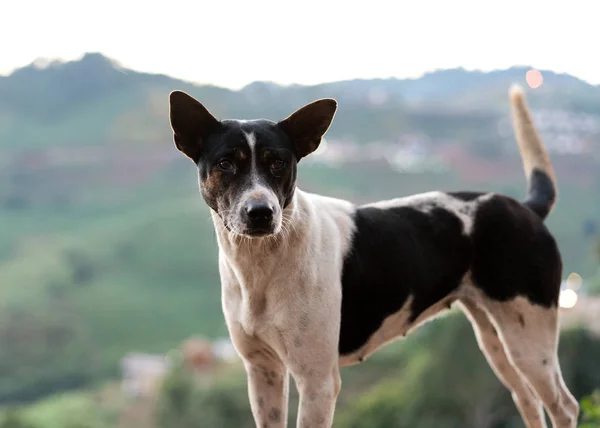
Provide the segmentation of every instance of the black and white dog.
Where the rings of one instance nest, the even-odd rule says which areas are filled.
[[[522,89],[515,85],[510,93],[516,135],[529,185],[528,198],[522,203],[501,194],[469,192],[433,192],[359,206],[346,201],[304,192],[296,187],[297,162],[317,149],[337,110],[334,99],[322,99],[304,106],[282,121],[256,120],[217,120],[202,104],[180,90],[170,93],[170,119],[176,147],[197,164],[201,194],[211,210],[218,242],[223,309],[230,335],[247,371],[252,412],[258,428],[286,427],[289,374],[294,378],[301,398],[297,427],[331,427],[340,384],[339,367],[360,362],[383,345],[406,334],[457,302],[473,324],[480,347],[500,380],[509,389],[527,427],[545,428],[544,407],[556,428],[576,428],[579,406],[563,381],[557,355],[558,335],[558,300],[563,266],[556,242],[543,223],[555,202],[557,193],[553,168],[533,123]]]

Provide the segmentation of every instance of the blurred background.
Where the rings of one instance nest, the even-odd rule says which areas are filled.
[[[559,202],[546,223],[559,241],[564,260],[560,354],[565,381],[583,405],[587,427],[600,427],[600,357],[600,65],[590,48],[599,31],[588,2],[573,0],[565,4],[536,1],[470,2],[335,2],[215,1],[183,2],[25,0],[0,2],[0,428],[253,428],[243,371],[227,335],[220,304],[216,243],[209,212],[198,194],[195,167],[174,148],[168,120],[168,92],[179,88],[200,99],[218,118],[281,118],[319,97],[335,97],[340,104],[336,119],[319,150],[300,165],[299,187],[359,203],[431,190],[494,190],[521,199],[527,188],[509,117],[508,87],[515,82],[524,85],[536,122],[556,168],[560,188]],[[490,370],[463,315],[452,310],[444,319],[429,324],[407,339],[388,346],[360,366],[342,369],[343,384],[336,415],[335,428],[510,428],[523,426],[508,393]],[[292,386],[289,426],[295,426],[297,395]]]

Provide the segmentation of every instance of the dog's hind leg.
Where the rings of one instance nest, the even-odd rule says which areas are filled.
[[[576,428],[579,410],[578,403],[567,388],[562,377],[557,354],[558,342],[558,310],[557,306],[547,307],[533,304],[523,297],[518,297],[512,300],[504,302],[484,298],[479,302],[483,307],[498,331],[499,335],[509,359],[513,365],[527,380],[544,405],[555,428]]]
[[[471,323],[473,327],[478,344],[493,371],[506,388],[510,390],[514,401],[525,423],[528,428],[546,428],[542,403],[532,391],[523,376],[517,372],[508,359],[496,330],[485,312],[476,305],[474,301],[468,298],[460,298],[459,303],[461,308]]]

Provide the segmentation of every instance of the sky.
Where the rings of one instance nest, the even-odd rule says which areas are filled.
[[[197,0],[193,1],[173,0],[158,2],[135,0],[0,0],[0,74],[4,75],[39,58],[70,60],[78,59],[86,52],[99,52],[134,70],[164,74],[199,83],[208,83],[234,88],[259,80],[286,84],[295,83],[310,84],[356,78],[416,77],[435,69],[461,67],[486,71],[520,65],[572,74],[593,84],[600,84],[600,63],[594,41],[600,40],[600,28],[593,0],[546,1],[530,0],[456,0],[450,1],[414,0],[362,1],[304,0],[293,2],[282,0]]]

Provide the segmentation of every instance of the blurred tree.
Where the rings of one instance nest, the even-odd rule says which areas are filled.
[[[182,362],[176,362],[172,368],[169,374],[165,379],[157,402],[156,419],[159,428],[169,428],[173,427],[184,428],[230,427],[253,428],[254,426],[244,377],[239,374],[223,379],[219,382],[211,385],[210,388],[202,387],[195,382],[191,372]]]
[[[0,421],[0,428],[38,428],[24,421],[18,410],[10,408],[4,412],[4,417]]]
[[[177,361],[164,379],[157,402],[156,411],[156,417],[159,428],[167,428],[173,426],[188,428],[188,426],[183,424],[192,401],[195,388],[195,385],[189,371],[181,361]]]
[[[90,282],[94,277],[96,267],[87,254],[79,250],[73,249],[68,249],[64,251],[64,257],[68,268],[71,272],[72,278],[72,282],[77,285],[84,285]]]
[[[598,390],[593,394],[584,398],[581,403],[582,419],[582,424],[579,428],[595,428],[600,427],[600,390]]]
[[[72,311],[63,304],[39,308],[36,312],[10,308],[4,310],[0,317],[0,402],[20,402],[32,400],[56,391],[83,386],[93,379],[94,371],[94,349],[86,331]]]

